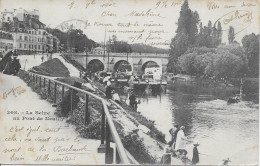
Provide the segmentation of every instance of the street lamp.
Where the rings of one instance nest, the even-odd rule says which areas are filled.
[[[87,61],[88,51],[87,45],[85,46],[86,58],[86,72],[87,70],[87,63],[88,65]]]

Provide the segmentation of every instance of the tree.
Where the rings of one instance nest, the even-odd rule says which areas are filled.
[[[234,42],[235,36],[235,31],[233,27],[231,26],[229,27],[228,38],[229,44],[232,44]]]
[[[57,29],[55,29],[47,28],[48,33],[50,33],[55,36],[59,39],[61,44],[63,44],[65,48],[63,49],[70,49],[75,48],[75,51],[78,52],[84,52],[87,45],[88,50],[92,50],[90,49],[94,46],[98,46],[98,44],[92,40],[88,38],[84,33],[83,35],[83,31],[78,29],[72,29],[66,32],[62,32],[61,30]]]
[[[112,37],[112,41],[110,38],[109,40],[106,45],[107,45],[107,46],[109,50],[110,51],[114,53],[131,53],[132,51],[132,49],[130,45],[125,41],[118,41],[117,37],[118,36],[114,35]]]
[[[219,45],[222,41],[222,29],[221,22],[218,22],[217,29],[218,34],[217,32],[218,35],[219,43]]]
[[[240,77],[243,72],[247,66],[247,62],[244,55],[243,48],[236,44],[231,44],[233,45],[220,46],[216,48],[197,47],[189,49],[185,52],[185,54],[180,57],[178,62],[180,67],[181,71],[188,74],[202,76],[211,77],[213,76],[217,78],[230,77]]]
[[[152,53],[157,54],[155,53],[160,54],[169,54],[169,50],[167,49],[159,48],[144,44],[140,43],[134,44],[136,43],[132,44],[131,45],[132,51],[136,53]]]
[[[200,30],[196,39],[196,46],[198,47],[202,47],[204,46],[210,48],[215,48],[221,43],[222,33],[221,23],[219,22],[218,21],[218,26],[217,28],[212,26],[212,22],[209,20],[207,28],[206,26],[203,27],[201,22],[200,24]]]
[[[199,21],[199,15],[196,10],[194,13],[189,7],[188,0],[185,0],[182,6],[181,7],[180,16],[178,20],[178,26],[176,32],[177,34],[182,33],[184,33],[188,35],[189,40],[189,44],[194,44],[196,36],[198,32],[197,25]]]
[[[170,57],[168,66],[168,70],[174,72],[178,72],[178,66],[177,61],[180,56],[185,53],[185,51],[189,48],[187,47],[192,47],[195,45],[197,34],[198,36],[198,31],[197,26],[199,22],[199,14],[195,11],[196,12],[191,11],[189,7],[188,0],[185,0],[181,7],[180,15],[177,23],[178,27],[177,28],[175,37],[171,40],[170,49]]]
[[[244,36],[242,39],[243,48],[244,48],[246,56],[247,56],[249,69],[249,74],[250,76],[259,77],[259,35],[255,35],[253,32],[252,34]]]

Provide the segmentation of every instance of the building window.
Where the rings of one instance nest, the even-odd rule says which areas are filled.
[[[24,48],[26,48],[26,44],[24,44]]]
[[[38,45],[38,49],[40,50],[40,45]]]
[[[35,49],[37,49],[37,45],[35,45]]]
[[[41,31],[39,31],[39,34],[41,34]]]
[[[27,41],[27,36],[25,36],[25,41]]]
[[[22,48],[22,44],[20,42],[19,48]]]
[[[20,40],[22,40],[22,36],[20,36]]]

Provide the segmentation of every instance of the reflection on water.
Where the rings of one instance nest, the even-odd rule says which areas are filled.
[[[161,96],[149,96],[149,99],[143,96],[142,98],[142,102],[137,110],[150,119],[155,121],[157,128],[166,134],[167,142],[170,139],[169,130],[172,126],[172,122],[185,126],[185,133],[189,140],[186,147],[188,154],[188,158],[192,157],[193,142],[197,142],[201,145],[198,147],[200,154],[200,164],[220,164],[222,160],[229,157],[232,162],[229,164],[254,163],[258,162],[258,125],[259,121],[258,116],[259,105],[249,101],[242,101],[236,104],[227,105],[227,102],[210,95],[198,95],[181,93],[181,92],[168,91],[168,93]]]

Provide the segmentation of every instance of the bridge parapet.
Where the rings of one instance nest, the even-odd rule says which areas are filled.
[[[163,54],[147,53],[128,53],[129,58],[130,57],[147,58],[169,58],[169,54]],[[109,53],[109,56],[112,57],[126,57],[127,55],[127,53]],[[66,55],[83,56],[86,56],[86,54],[85,52],[82,53],[63,53]],[[107,53],[106,55],[102,54],[94,54],[90,52],[87,55],[90,56],[102,57],[106,56],[107,58]]]

